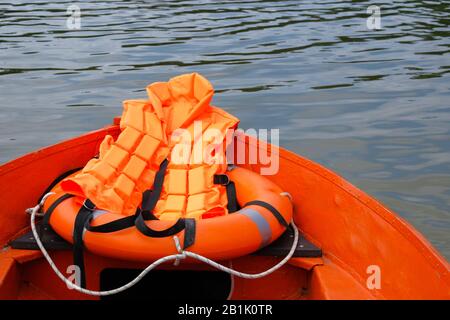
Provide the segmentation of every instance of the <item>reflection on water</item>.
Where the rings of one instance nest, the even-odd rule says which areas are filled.
[[[372,1],[155,1],[78,1],[82,11],[81,30],[68,30],[66,25],[68,1],[25,1],[5,0],[0,6],[0,162],[6,161],[34,149],[110,123],[112,115],[121,114],[121,100],[145,97],[144,87],[150,82],[164,80],[181,73],[197,71],[209,78],[217,89],[215,103],[238,116],[244,127],[280,127],[283,146],[330,167],[404,216],[426,235],[441,252],[450,258],[450,116],[448,74],[450,70],[449,5],[438,1],[380,1],[382,30],[368,30],[366,9]]]

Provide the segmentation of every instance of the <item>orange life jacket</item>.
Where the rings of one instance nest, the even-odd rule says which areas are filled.
[[[100,145],[99,158],[90,160],[79,174],[63,181],[61,185],[64,192],[90,199],[99,208],[124,215],[131,215],[142,202],[142,194],[152,186],[161,164],[165,159],[169,161],[160,197],[152,213],[161,220],[175,220],[181,217],[200,219],[227,213],[227,199],[225,187],[214,183],[214,175],[225,173],[227,167],[224,141],[228,129],[235,128],[240,120],[218,108],[210,105],[214,90],[210,83],[198,73],[176,76],[167,82],[153,83],[146,88],[150,100],[129,100],[124,102],[124,109],[120,124],[121,132],[116,141],[110,136],[106,136]],[[213,161],[204,162],[204,151],[209,152]],[[205,131],[219,133],[212,136]],[[202,149],[200,160],[197,152]],[[190,138],[185,140],[187,133]]]

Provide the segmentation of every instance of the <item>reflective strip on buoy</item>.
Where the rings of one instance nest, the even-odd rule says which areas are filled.
[[[257,226],[262,239],[261,245],[260,246],[261,248],[269,244],[272,236],[272,231],[269,224],[265,218],[257,211],[253,209],[249,208],[244,208],[239,211],[239,213],[244,215],[251,219]]]

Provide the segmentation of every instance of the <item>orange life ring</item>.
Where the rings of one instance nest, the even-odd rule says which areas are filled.
[[[195,241],[188,250],[215,260],[225,260],[249,254],[269,244],[280,236],[286,230],[286,223],[291,222],[293,209],[289,198],[280,194],[282,190],[276,184],[254,172],[240,167],[236,167],[226,174],[235,184],[238,204],[242,207],[239,211],[223,216],[199,220],[196,223]],[[131,261],[150,262],[168,255],[177,253],[172,237],[156,238],[146,236],[133,227],[110,233],[101,233],[85,231],[83,238],[85,248],[93,253],[108,257]],[[47,198],[44,205],[44,213],[53,205],[52,212],[49,219],[49,223],[54,230],[67,241],[73,243],[73,234],[75,219],[83,203],[83,199],[76,197],[68,198],[58,204],[54,203],[65,194],[58,183],[51,191],[56,193]],[[125,217],[122,215],[100,210],[91,222],[91,226],[97,226]],[[174,224],[170,221],[155,220],[144,222],[154,230],[163,230]],[[181,231],[177,235],[183,244],[185,231]],[[273,212],[278,212],[278,217]]]

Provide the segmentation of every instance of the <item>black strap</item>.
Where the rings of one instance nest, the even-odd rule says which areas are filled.
[[[270,204],[266,202],[258,200],[254,200],[247,203],[246,203],[244,207],[246,207],[252,205],[256,205],[264,208],[270,211],[280,224],[287,228],[289,225],[286,221],[281,213],[275,208]]]
[[[164,230],[156,230],[152,229],[146,225],[145,220],[152,220],[152,215],[156,220],[156,217],[154,217],[152,212],[156,205],[156,204],[160,197],[162,190],[164,179],[168,164],[168,160],[166,159],[161,163],[159,171],[156,174],[152,190],[147,190],[143,193],[142,208],[141,212],[138,213],[135,221],[135,225],[138,230],[143,234],[150,237],[154,237],[158,238],[170,236],[174,235],[182,231],[185,227],[185,219],[181,218],[177,220],[175,224],[168,228]],[[147,216],[147,219],[144,217]]]
[[[232,213],[237,211],[241,209],[240,208],[237,199],[235,183],[229,179],[229,177],[225,174],[216,174],[218,175],[214,175],[214,183],[217,184],[223,185],[226,187],[227,199],[228,203],[227,204],[227,209],[229,213]]]
[[[164,230],[154,230],[147,226],[143,217],[140,213],[135,220],[135,225],[138,230],[143,234],[150,237],[160,238],[174,235],[182,231],[185,227],[185,219],[181,218],[177,220],[175,224],[168,228]]]
[[[86,286],[85,268],[84,261],[84,252],[83,234],[85,226],[92,218],[93,212],[95,209],[95,205],[87,198],[79,210],[75,220],[73,232],[73,257],[74,265],[78,266],[80,273],[80,287],[85,288]]]
[[[93,226],[90,224],[90,220],[87,222],[85,227],[88,231],[92,232],[105,233],[109,233],[119,231],[131,227],[135,225],[135,221],[137,217],[142,211],[138,208],[136,211],[135,215],[132,215],[122,218],[97,226]],[[144,221],[151,220],[158,220],[152,213],[143,212],[142,214]]]
[[[138,209],[135,215],[126,217],[98,226],[91,226],[90,223],[93,217],[93,212],[96,206],[87,198],[80,209],[75,220],[73,235],[73,254],[74,264],[78,266],[80,270],[80,286],[85,288],[86,284],[85,270],[83,248],[84,250],[83,237],[84,228],[92,232],[108,233],[118,231],[135,225],[140,232],[151,237],[163,237],[172,235],[177,233],[184,229],[184,219],[180,219],[172,226],[166,230],[158,231],[150,229],[145,223],[145,220],[153,220],[157,219],[152,212],[160,196],[166,170],[167,170],[168,160],[166,159],[161,163],[160,168],[155,177],[153,190],[147,190],[143,195],[142,210]]]
[[[158,220],[152,212],[161,194],[165,174],[168,164],[168,160],[166,159],[161,163],[160,168],[155,177],[153,189],[143,192],[142,209],[138,209],[135,215],[129,216],[119,219],[97,226],[91,226],[89,221],[93,218],[91,214],[90,219],[85,220],[85,228],[92,232],[108,233],[117,231],[134,226],[143,234],[150,237],[164,237],[173,235],[178,233],[185,228],[185,223],[184,219],[180,219],[172,226],[165,230],[153,230],[146,225],[145,221],[152,220]]]
[[[196,220],[191,218],[187,218],[186,220],[185,218],[185,226],[184,237],[183,250],[186,249],[194,244],[195,240],[196,232]]]
[[[227,200],[228,198],[227,208],[229,213],[232,213],[237,211],[240,210],[239,203],[238,205],[237,199],[235,183],[233,181],[229,181],[231,182],[226,186]]]
[[[146,190],[143,194],[142,207],[142,211],[150,213],[155,208],[156,204],[160,197],[162,190],[164,179],[168,164],[168,160],[166,158],[161,164],[159,169],[155,176],[153,185],[153,189]]]
[[[65,200],[74,197],[74,195],[70,194],[63,194],[62,196],[55,200],[45,213],[39,229],[39,235],[43,243],[45,239],[45,235],[48,233],[45,231],[49,231],[51,228],[49,221],[50,223],[50,218],[52,214],[58,205],[62,203]]]
[[[44,226],[49,225],[50,218],[53,212],[59,204],[63,202],[65,200],[74,197],[74,195],[70,194],[64,194],[53,202],[51,206],[46,211],[42,221],[42,225]]]
[[[156,205],[161,193],[165,174],[168,164],[168,160],[166,159],[161,163],[160,168],[155,177],[153,188],[153,190],[146,190],[143,194],[142,206],[142,210],[138,208],[135,215],[133,215],[118,219],[101,225],[95,226],[90,226],[90,219],[86,224],[86,229],[91,232],[108,233],[118,231],[134,226],[138,217],[144,220],[157,220],[157,218],[153,215],[152,211]],[[142,226],[143,230],[145,228]]]

